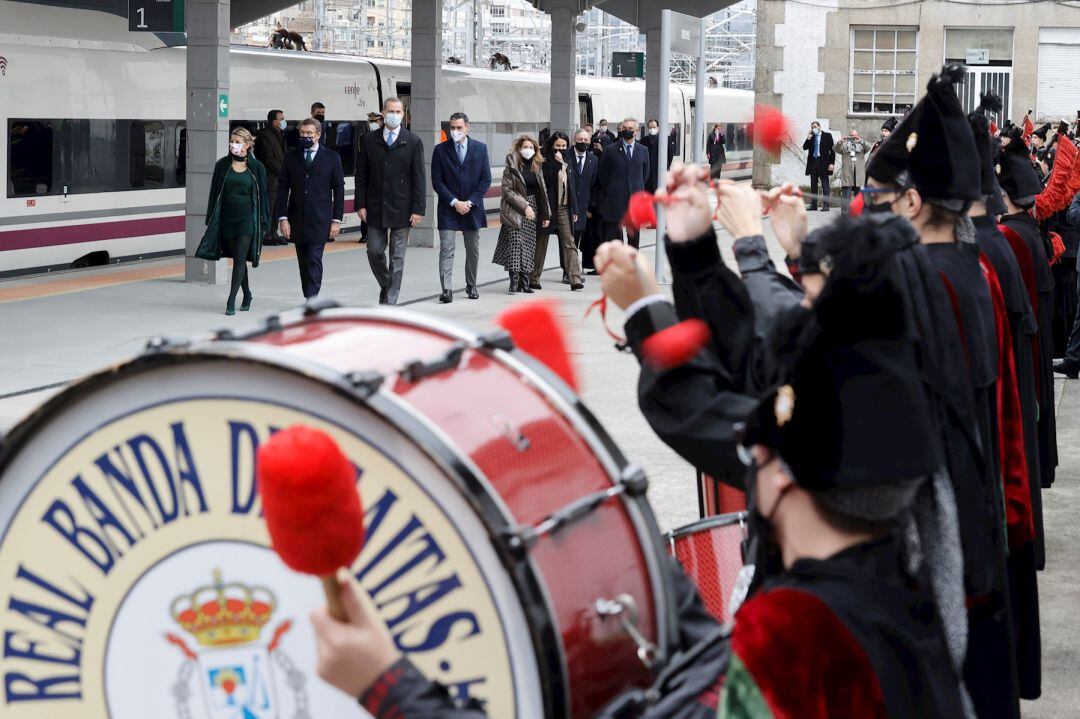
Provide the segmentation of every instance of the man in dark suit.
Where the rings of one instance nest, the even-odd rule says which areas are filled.
[[[645,147],[635,141],[638,131],[638,122],[632,118],[627,118],[619,124],[619,141],[608,146],[601,157],[598,172],[598,194],[597,205],[604,218],[603,240],[622,239],[621,222],[628,208],[630,196],[637,191],[643,190],[650,171],[649,153]],[[638,231],[628,231],[627,238],[632,247],[638,248],[639,236]]]
[[[317,297],[321,288],[323,269],[322,259],[325,242],[336,240],[344,214],[344,175],[340,158],[334,151],[320,146],[321,122],[309,117],[299,125],[300,147],[287,153],[283,161],[278,181],[275,216],[279,218],[279,233],[295,245],[303,293],[305,298]]]
[[[711,176],[717,178],[721,176],[722,168],[726,161],[726,139],[724,134],[722,125],[719,123],[715,123],[712,133],[708,137],[706,147],[706,157],[711,169]]]
[[[600,161],[590,149],[591,136],[587,129],[579,129],[574,136],[573,152],[571,158],[570,175],[573,181],[578,210],[577,219],[573,226],[575,243],[582,254],[582,267],[586,269],[594,269],[593,257],[600,242],[591,240],[594,237],[599,238],[599,234],[591,231],[597,219],[595,210],[597,175]]]
[[[358,159],[355,180],[355,206],[361,220],[368,223],[367,254],[372,271],[380,287],[379,304],[396,304],[399,296],[409,233],[423,218],[426,206],[423,147],[420,137],[403,127],[404,105],[400,98],[392,97],[384,101],[382,140],[370,138],[363,143],[363,150]]]
[[[484,204],[484,197],[491,184],[490,162],[486,144],[468,137],[469,123],[466,113],[456,112],[450,116],[450,138],[434,147],[431,166],[432,185],[438,197],[437,218],[440,244],[439,269],[442,292],[439,300],[443,303],[452,302],[452,274],[455,251],[456,232],[462,231],[466,252],[466,292],[470,299],[478,299],[477,276],[479,260],[479,229],[487,225]]]
[[[819,122],[815,121],[811,124],[811,129],[803,146],[803,150],[807,152],[806,173],[811,179],[811,193],[818,196],[820,184],[820,195],[828,196],[830,192],[830,177],[835,167],[835,155],[833,138],[831,134],[822,130]],[[829,211],[829,205],[825,202],[819,202],[816,206],[813,198],[806,209],[811,210],[820,209],[824,211]]]
[[[275,209],[278,179],[286,151],[286,146],[283,133],[286,126],[283,111],[275,109],[268,112],[266,127],[262,128],[255,136],[255,156],[265,166],[267,174],[267,191],[270,207]],[[275,237],[266,239],[263,244],[286,244],[282,240]]]

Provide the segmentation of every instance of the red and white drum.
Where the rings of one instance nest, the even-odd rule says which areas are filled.
[[[671,554],[678,559],[687,575],[693,580],[707,610],[720,622],[731,621],[730,600],[740,571],[744,565],[743,544],[747,537],[746,512],[739,512],[705,518],[668,532],[666,536]]]
[[[363,716],[356,702],[317,680],[308,612],[322,603],[320,583],[288,571],[269,547],[253,477],[254,452],[275,430],[302,422],[332,433],[358,468],[368,541],[351,570],[375,602],[399,645],[425,673],[460,697],[480,698],[491,717],[587,717],[630,685],[648,685],[653,664],[670,650],[675,620],[661,537],[644,494],[645,484],[574,394],[545,369],[513,349],[505,333],[480,336],[403,311],[343,310],[323,305],[273,318],[257,332],[237,337],[227,332],[191,342],[152,341],[143,356],[88,378],[58,395],[11,432],[0,445],[0,631],[10,638],[0,666],[7,692],[0,702],[4,717],[336,717]]]

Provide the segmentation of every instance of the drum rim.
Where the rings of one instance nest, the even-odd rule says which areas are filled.
[[[97,392],[126,377],[159,368],[201,361],[233,360],[268,367],[319,382],[348,401],[364,405],[413,441],[417,448],[445,470],[447,478],[456,485],[489,530],[492,547],[516,588],[526,625],[530,627],[540,684],[544,699],[544,716],[561,717],[570,715],[569,675],[562,638],[553,620],[555,613],[540,572],[530,556],[520,559],[510,556],[496,534],[499,528],[515,529],[517,525],[508,517],[497,493],[489,485],[486,477],[446,441],[429,421],[390,392],[377,391],[365,396],[350,385],[343,374],[320,363],[291,355],[274,347],[239,340],[239,336],[216,333],[189,341],[167,343],[83,377],[49,399],[25,417],[0,440],[0,475],[28,444],[37,430],[86,392]],[[244,335],[245,340],[278,330],[275,326]],[[297,323],[281,324],[282,329]]]
[[[634,468],[595,415],[561,377],[545,365],[515,346],[513,350],[488,349],[490,356],[530,382],[577,431],[598,458],[613,484],[619,482],[626,472]],[[641,543],[646,564],[650,570],[650,578],[656,610],[657,644],[665,657],[669,657],[678,633],[673,580],[662,564],[670,559],[665,547],[666,541],[647,497],[633,497],[625,492],[621,498]],[[390,310],[374,308],[350,308],[331,307],[305,315],[305,319],[315,316],[325,319],[369,319],[388,320],[434,332],[462,341],[475,342],[480,335],[462,325],[408,310]],[[254,338],[266,333],[259,331],[242,339]]]
[[[671,542],[702,531],[737,524],[746,525],[749,515],[747,511],[740,512],[728,513],[706,517],[672,529],[665,534],[665,539]]]

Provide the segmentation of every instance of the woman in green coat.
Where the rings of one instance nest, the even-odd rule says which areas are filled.
[[[253,152],[254,139],[248,129],[238,128],[230,134],[229,155],[217,161],[212,181],[206,219],[207,229],[196,253],[197,257],[209,260],[231,257],[233,261],[231,284],[225,315],[234,315],[236,295],[243,288],[243,298],[240,311],[250,310],[252,298],[248,277],[247,263],[258,266],[263,238],[270,228],[266,167],[255,158]]]

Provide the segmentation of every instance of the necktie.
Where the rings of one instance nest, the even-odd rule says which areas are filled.
[[[584,154],[578,158],[578,173],[580,176],[583,172],[585,158]]]
[[[311,148],[305,151],[305,160],[304,160],[306,168],[310,168],[313,162],[313,156],[314,152]]]
[[[396,137],[395,138],[396,134],[397,133],[391,132],[387,138],[387,146],[389,147],[393,145],[395,141]]]
[[[628,144],[625,144],[625,153],[628,160],[632,160],[632,145]]]
[[[463,163],[465,158],[465,146],[461,143],[456,143],[457,147],[457,151],[459,162]]]

